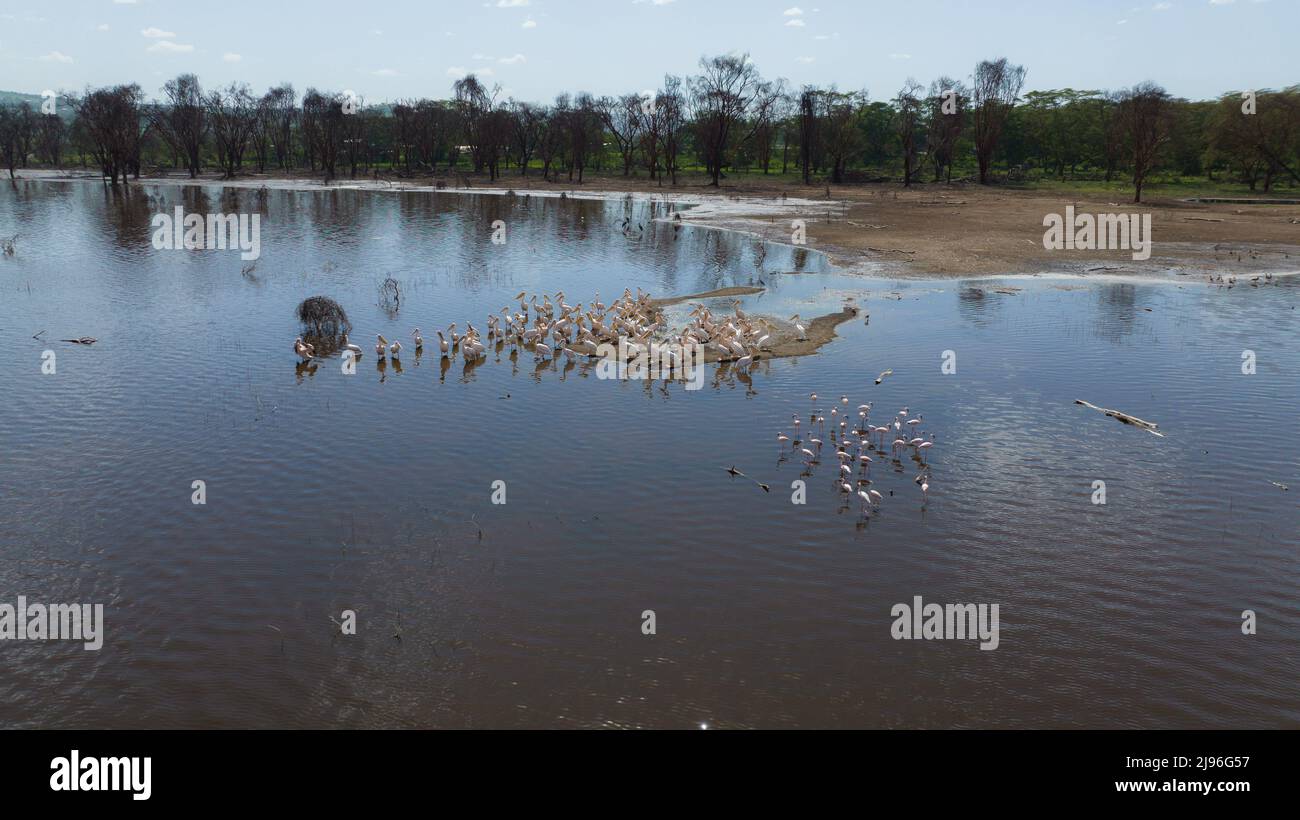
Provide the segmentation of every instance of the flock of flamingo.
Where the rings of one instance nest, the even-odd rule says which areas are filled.
[[[762,320],[749,317],[734,300],[731,311],[716,314],[704,303],[692,302],[686,327],[669,330],[661,304],[639,288],[635,295],[628,289],[609,306],[601,302],[598,292],[588,305],[567,303],[565,294],[517,294],[518,311],[507,305],[485,319],[485,333],[468,323],[462,336],[454,322],[444,331],[436,331],[439,356],[450,359],[459,352],[469,364],[487,356],[487,345],[532,350],[535,360],[599,356],[598,347],[625,339],[629,353],[663,351],[664,359],[674,367],[681,365],[677,354],[664,345],[699,345],[711,356],[746,372],[771,347],[772,335]],[[885,496],[872,486],[872,464],[888,457],[896,471],[902,471],[902,454],[909,454],[920,469],[914,480],[926,502],[932,482],[927,456],[936,436],[922,431],[923,416],[904,407],[882,425],[871,423],[872,401],[852,407],[846,394],[825,414],[813,392],[806,426],[799,412],[791,415],[791,433],[777,432],[780,463],[792,456],[803,458],[804,476],[811,476],[830,440],[836,465],[835,490],[848,500],[859,499],[864,519],[879,510]],[[398,361],[404,346],[377,333],[374,354]],[[315,347],[300,337],[294,341],[295,352],[306,362],[316,357]],[[342,356],[361,357],[363,350],[343,335],[339,351]],[[415,351],[422,351],[425,341],[418,326],[410,332]],[[806,339],[806,330],[796,316],[790,318],[799,339]],[[732,466],[726,472],[755,481],[766,492],[770,487],[749,477]],[[878,386],[894,371],[885,369],[874,381]]]
[[[856,497],[861,503],[862,515],[866,517],[879,509],[885,496],[872,486],[871,469],[877,459],[888,457],[896,470],[902,471],[902,454],[909,454],[920,470],[913,480],[920,490],[923,502],[927,502],[932,480],[927,455],[934,444],[935,434],[922,431],[923,415],[904,407],[882,425],[874,425],[871,420],[872,402],[851,406],[847,395],[840,396],[838,404],[832,406],[828,416],[818,405],[818,395],[813,392],[810,396],[812,407],[805,427],[799,413],[791,414],[792,434],[781,431],[776,434],[781,462],[794,455],[802,458],[805,469],[802,475],[811,476],[815,466],[821,463],[826,438],[834,449],[836,491],[849,501]]]
[[[485,334],[469,322],[461,336],[454,321],[445,331],[436,331],[439,354],[446,359],[460,353],[468,363],[487,357],[487,344],[531,350],[538,361],[564,356],[569,360],[600,355],[598,346],[626,340],[628,355],[647,353],[662,357],[669,369],[676,370],[682,366],[680,354],[670,346],[701,345],[706,355],[732,364],[745,373],[771,348],[772,335],[760,320],[749,317],[741,308],[739,299],[733,302],[731,313],[716,314],[703,303],[692,303],[688,325],[677,330],[668,327],[661,304],[639,288],[634,296],[627,288],[610,306],[601,302],[598,291],[589,304],[569,304],[563,291],[544,295],[517,293],[518,311],[506,304],[499,313],[486,316]],[[376,333],[375,355],[398,360],[404,348],[400,341],[391,341]],[[294,340],[294,352],[305,362],[317,357],[315,346],[299,337]],[[342,356],[359,357],[363,351],[343,334],[339,351]],[[410,333],[415,351],[422,351],[425,341],[418,326]],[[808,338],[797,314],[790,319],[800,341]]]

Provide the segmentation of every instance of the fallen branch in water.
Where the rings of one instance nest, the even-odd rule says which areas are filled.
[[[1223,222],[1226,220],[1219,218],[1189,217],[1184,217],[1184,220],[1189,221]]]
[[[1158,432],[1157,424],[1114,410],[1101,407],[1082,400],[1075,400],[1075,403],[1099,411],[1106,415],[1117,419],[1126,424],[1134,425],[1160,437],[1164,437],[1164,433]]]

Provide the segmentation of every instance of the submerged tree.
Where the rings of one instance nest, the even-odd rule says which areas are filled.
[[[319,336],[334,336],[351,331],[351,324],[344,309],[333,299],[323,296],[313,296],[301,302],[297,309],[297,314],[304,327],[310,329],[310,335]]]

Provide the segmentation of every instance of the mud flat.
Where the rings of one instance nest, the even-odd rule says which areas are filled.
[[[750,319],[764,328],[765,332],[771,336],[766,349],[759,353],[758,360],[811,355],[834,339],[838,325],[859,315],[859,308],[847,306],[840,311],[813,318],[806,326],[805,338],[801,339],[793,323],[770,316],[749,314]],[[651,300],[656,307],[663,307],[714,298],[737,297],[762,293],[765,288],[740,286],[734,286],[703,292]],[[717,352],[706,348],[705,362],[719,361],[720,357]]]

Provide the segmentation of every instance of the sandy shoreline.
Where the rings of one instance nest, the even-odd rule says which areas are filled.
[[[1197,203],[1157,196],[1139,205],[1105,196],[1083,196],[970,185],[920,185],[910,190],[887,184],[810,187],[761,182],[718,189],[655,188],[647,179],[595,178],[589,187],[547,183],[535,177],[504,177],[505,185],[452,187],[444,181],[340,180],[328,185],[308,177],[247,176],[234,180],[169,175],[145,177],[130,184],[205,185],[299,191],[352,190],[561,197],[589,200],[657,201],[686,207],[660,220],[734,232],[793,246],[793,220],[804,220],[807,250],[823,253],[839,272],[880,277],[935,279],[998,277],[1034,277],[1103,279],[1206,280],[1210,273],[1244,276],[1300,274],[1300,205]],[[1153,247],[1149,260],[1133,260],[1131,251],[1054,251],[1043,248],[1044,216],[1064,212],[1069,205],[1078,213],[1151,214]],[[28,170],[19,173],[21,179],[99,181],[97,174],[65,171]]]

